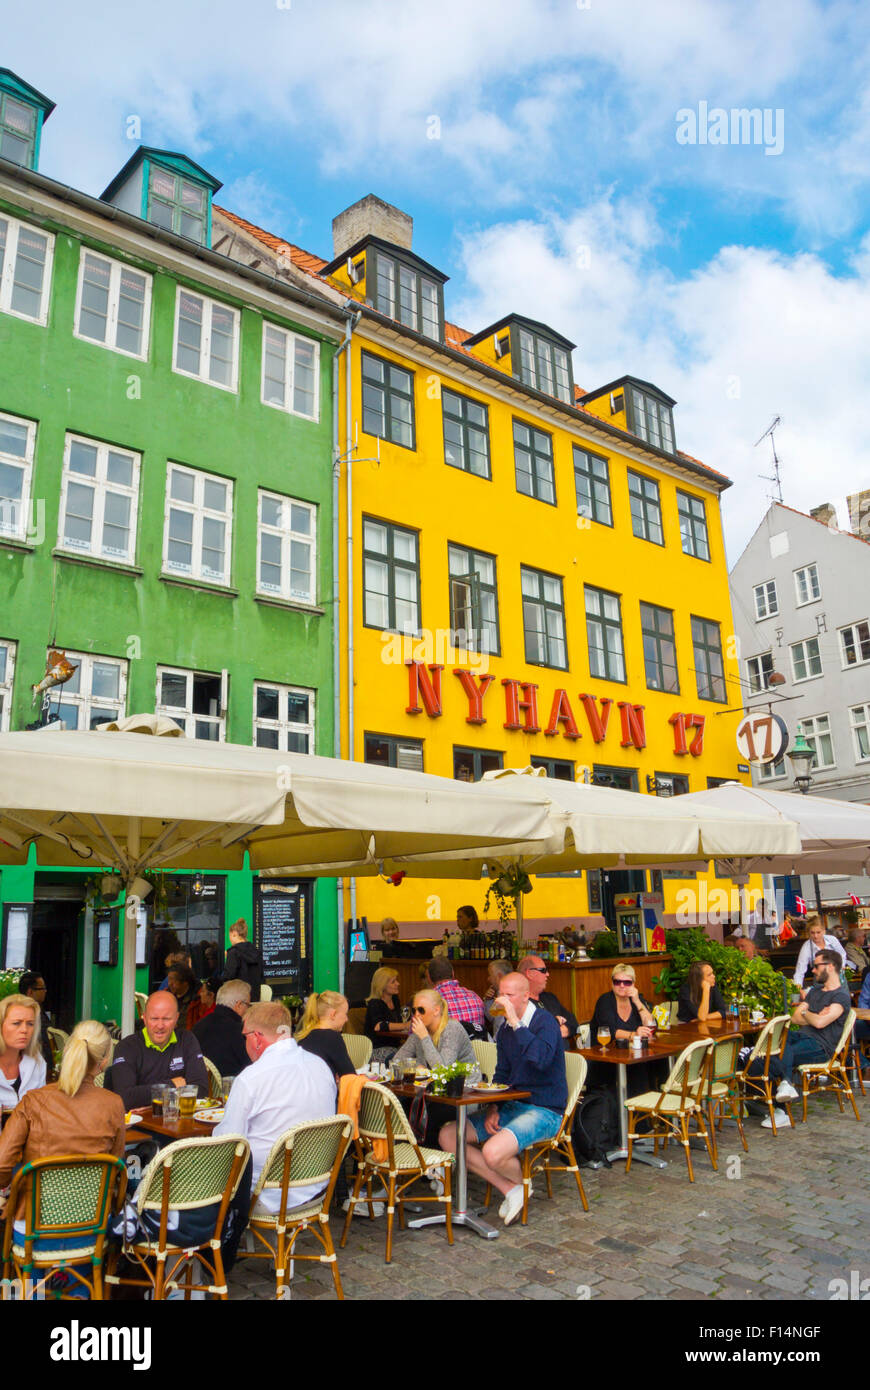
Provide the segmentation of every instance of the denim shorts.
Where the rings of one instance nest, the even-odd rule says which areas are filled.
[[[517,1101],[509,1101],[499,1105],[500,1129],[508,1129],[514,1134],[520,1151],[540,1141],[554,1137],[558,1131],[563,1117],[562,1113],[545,1107],[536,1107]],[[492,1137],[485,1129],[486,1111],[480,1111],[468,1117],[468,1123],[474,1130],[482,1144]]]

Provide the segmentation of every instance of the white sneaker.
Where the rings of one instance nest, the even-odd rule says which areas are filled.
[[[505,1226],[510,1225],[522,1211],[523,1205],[523,1183],[514,1186],[507,1195],[499,1210],[503,1218]]]
[[[354,1206],[353,1213],[354,1217],[369,1217],[369,1207],[366,1199],[361,1197]],[[384,1215],[385,1208],[384,1203],[376,1201],[372,1205],[375,1219]],[[342,1210],[347,1212],[351,1205],[349,1197],[342,1204]]]
[[[799,1094],[797,1090],[790,1082],[783,1080],[780,1084],[775,1097],[777,1102],[791,1101],[799,1099]]]
[[[792,1122],[786,1111],[779,1109],[775,1109],[774,1114],[777,1129],[781,1128],[791,1127]],[[768,1129],[772,1129],[773,1123],[769,1116],[761,1121],[761,1127]]]
[[[507,1210],[508,1202],[508,1197],[505,1197],[500,1205],[498,1215],[504,1219]],[[533,1194],[533,1187],[530,1183],[529,1190],[529,1199]]]

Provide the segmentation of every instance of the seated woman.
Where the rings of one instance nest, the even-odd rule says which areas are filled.
[[[217,992],[221,987],[221,980],[219,976],[214,975],[202,981],[194,999],[188,1004],[186,1014],[186,1028],[191,1031],[201,1020],[214,1012]]]
[[[693,961],[679,995],[677,1018],[679,1022],[703,1022],[709,1019],[723,1019],[726,1013],[726,1004],[716,984],[716,978],[712,968],[707,962]]]
[[[33,998],[19,994],[11,994],[0,1000],[0,1105],[5,1110],[12,1110],[29,1091],[44,1086],[46,1078],[46,1063],[41,1053],[39,1020],[40,1008]]]
[[[385,1056],[373,1056],[374,1061],[386,1061],[397,1045],[406,1038],[410,1030],[410,1025],[402,1020],[402,1008],[398,999],[400,986],[398,975],[389,967],[381,967],[374,973],[366,1006],[364,1033],[372,1041],[374,1049]]]
[[[447,1003],[436,990],[428,989],[415,993],[411,1019],[411,1035],[394,1056],[393,1060],[399,1062],[414,1061],[428,1068],[460,1062],[475,1065],[476,1057],[471,1040],[460,1022],[449,1018]],[[427,1101],[427,1124],[423,1144],[438,1148],[438,1136],[442,1126],[456,1119],[455,1110],[448,1106]]]
[[[634,1034],[646,1039],[650,1037],[654,1023],[650,1009],[637,990],[635,968],[629,963],[618,963],[611,973],[612,990],[600,996],[596,1004],[591,1023],[591,1046],[595,1045],[598,1028],[608,1028],[612,1042],[629,1042]],[[628,1068],[628,1095],[635,1095],[654,1088],[662,1068],[660,1063],[638,1063]],[[610,1089],[616,1087],[616,1069],[609,1064],[590,1062],[587,1079],[587,1089]]]
[[[330,1068],[337,1078],[356,1072],[341,1034],[348,1017],[348,1000],[343,994],[327,990],[309,995],[301,1023],[295,1034],[295,1041],[306,1051],[321,1058]]]

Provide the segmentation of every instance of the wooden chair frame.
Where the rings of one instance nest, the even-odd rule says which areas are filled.
[[[701,1094],[706,1101],[712,1142],[718,1159],[717,1127],[721,1130],[726,1104],[737,1125],[744,1151],[748,1153],[748,1145],[742,1119],[742,1101],[737,1081],[739,1052],[745,1042],[740,1032],[717,1038],[708,1055],[708,1067]],[[720,1070],[719,1059],[720,1055],[727,1057],[727,1065]],[[715,1086],[720,1086],[725,1089],[716,1094]]]
[[[638,1114],[650,1121],[654,1138],[654,1153],[658,1152],[659,1139],[664,1139],[664,1148],[671,1137],[683,1144],[690,1182],[694,1182],[690,1148],[689,1121],[695,1119],[699,1136],[703,1138],[714,1170],[718,1170],[717,1156],[704,1120],[703,1088],[708,1069],[708,1058],[713,1046],[713,1039],[700,1039],[689,1044],[678,1057],[670,1076],[661,1090],[647,1093],[651,1097],[656,1097],[654,1104],[642,1104],[643,1097],[632,1097],[625,1103],[629,1113],[628,1148],[625,1172],[630,1172],[634,1141],[638,1136],[636,1130],[636,1118]],[[670,1108],[669,1103],[675,1096],[679,1104]]]
[[[215,1064],[207,1057],[203,1053],[203,1061],[205,1065],[209,1080],[209,1099],[215,1101],[219,1104],[223,1102],[222,1081],[221,1075]]]
[[[799,1063],[798,1070],[802,1078],[802,1124],[807,1122],[807,1102],[810,1094],[818,1092],[823,1078],[827,1083],[827,1089],[832,1090],[836,1096],[840,1112],[844,1112],[843,1095],[848,1096],[857,1121],[861,1119],[848,1076],[847,1061],[852,1046],[854,1026],[857,1018],[854,1008],[849,1010],[834,1054],[824,1063]]]
[[[786,1045],[791,1019],[790,1015],[782,1014],[768,1021],[756,1039],[744,1066],[736,1075],[742,1101],[749,1099],[758,1099],[766,1104],[771,1122],[772,1135],[777,1136],[775,1113],[778,1104],[783,1104],[792,1125],[791,1102],[775,1102],[774,1087],[780,1083],[770,1076],[770,1064],[775,1059],[781,1059]],[[757,1060],[763,1060],[763,1070],[759,1075],[749,1076],[749,1067]]]

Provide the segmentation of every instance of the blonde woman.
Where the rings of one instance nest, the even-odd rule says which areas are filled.
[[[434,989],[419,990],[414,996],[411,1023],[412,1034],[394,1056],[395,1061],[415,1060],[430,1068],[455,1062],[475,1064],[476,1059],[471,1040],[460,1022],[449,1017],[446,1000]],[[457,1117],[454,1108],[426,1099],[426,1125],[423,1143],[431,1147],[439,1147],[438,1136],[441,1128]],[[441,1180],[435,1179],[434,1186]]]
[[[356,1073],[341,1034],[348,1018],[348,1001],[345,996],[337,992],[327,990],[309,995],[301,1023],[295,1035],[296,1042],[306,1051],[321,1058],[338,1078],[344,1075]]]
[[[403,1021],[399,995],[400,986],[398,975],[391,967],[381,967],[374,974],[367,1002],[364,1032],[371,1040],[375,1048],[388,1047],[400,1038],[406,1038],[410,1030],[410,1025]]]
[[[39,1005],[34,999],[22,994],[11,994],[0,1000],[0,1105],[5,1110],[12,1110],[29,1091],[44,1086],[46,1078],[46,1064],[40,1049]]]
[[[21,1162],[60,1155],[109,1153],[123,1158],[125,1143],[125,1118],[123,1102],[120,1097],[94,1085],[94,1077],[105,1068],[111,1053],[111,1037],[101,1023],[90,1020],[78,1023],[65,1047],[58,1082],[29,1092],[8,1119],[0,1138],[0,1189],[9,1185],[14,1170]],[[15,1216],[17,1222],[23,1214],[24,1198]]]

